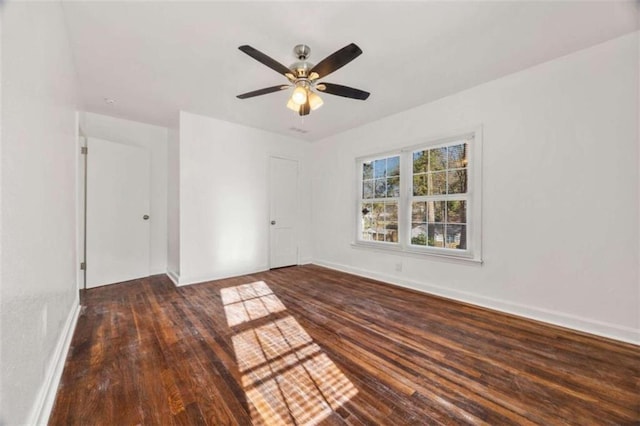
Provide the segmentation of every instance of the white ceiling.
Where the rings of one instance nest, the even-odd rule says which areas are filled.
[[[79,79],[82,107],[89,111],[168,127],[177,125],[179,109],[307,140],[316,140],[451,94],[636,30],[638,26],[637,2],[338,2],[92,2],[63,2]],[[351,63],[322,80],[354,87],[371,92],[371,97],[365,102],[325,94],[323,107],[303,119],[285,107],[289,90],[244,100],[236,99],[237,94],[286,82],[285,78],[239,51],[238,46],[248,44],[286,65],[294,62],[292,47],[303,42],[311,47],[310,62],[314,63],[351,42],[358,44],[364,53]],[[307,134],[291,131],[292,127],[305,129]],[[116,104],[106,104],[103,98],[113,98]]]

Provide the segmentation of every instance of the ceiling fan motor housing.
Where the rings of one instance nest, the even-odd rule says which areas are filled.
[[[306,45],[302,44],[301,44],[294,46],[294,53],[297,58],[302,61],[306,60],[310,55],[310,47]]]
[[[312,63],[307,62],[307,58],[311,55],[311,48],[305,44],[299,44],[293,48],[293,53],[299,61],[293,63],[289,68],[293,72],[296,79],[301,78],[307,78],[309,75],[309,70],[314,67]]]
[[[293,71],[296,78],[307,78],[310,70],[313,68],[313,65],[305,60],[310,56],[310,47],[304,44],[300,44],[295,46],[293,50],[295,55],[298,59],[298,61],[292,64],[289,68]]]
[[[290,68],[294,73],[295,77],[298,79],[303,78],[307,78],[310,70],[313,68],[313,64],[312,64],[308,62],[298,61],[300,62],[296,62],[290,66]]]

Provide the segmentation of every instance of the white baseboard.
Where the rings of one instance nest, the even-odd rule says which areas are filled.
[[[80,311],[79,299],[77,297],[68,316],[55,348],[54,353],[48,368],[43,386],[42,386],[34,404],[27,424],[34,425],[47,425],[51,413],[69,349],[75,329]]]
[[[269,266],[265,265],[256,268],[240,269],[231,271],[227,271],[217,274],[194,277],[182,277],[177,272],[167,269],[165,273],[176,286],[183,286],[228,278],[262,272],[269,270]],[[313,263],[313,259],[309,257],[300,258],[299,265],[304,265]]]
[[[633,344],[640,345],[640,330],[572,315],[561,312],[521,304],[442,287],[428,283],[405,279],[385,274],[369,271],[347,265],[316,259],[312,263],[328,268],[384,282],[390,284],[471,304],[547,323]]]
[[[261,272],[265,271],[269,269],[268,265],[264,265],[256,268],[252,268],[232,270],[220,272],[220,273],[202,276],[190,277],[184,277],[180,276],[178,281],[177,286],[183,286],[201,283],[211,281],[234,277]]]
[[[313,259],[310,257],[304,257],[299,259],[299,265],[304,265],[313,263]]]
[[[177,272],[170,270],[166,269],[166,274],[171,280],[174,284],[174,285],[179,286],[180,276]]]

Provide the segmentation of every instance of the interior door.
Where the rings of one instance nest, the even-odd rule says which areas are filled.
[[[270,224],[270,268],[276,268],[298,264],[298,242],[296,226],[298,211],[298,161],[275,157],[270,157]]]
[[[150,158],[146,149],[93,138],[89,138],[87,142],[88,149],[87,160],[87,232],[86,279],[88,288],[149,276],[150,226],[149,208],[150,204]]]

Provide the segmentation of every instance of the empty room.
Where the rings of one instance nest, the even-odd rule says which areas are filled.
[[[636,1],[30,1],[8,0],[0,5],[0,425],[640,425],[640,3]]]

